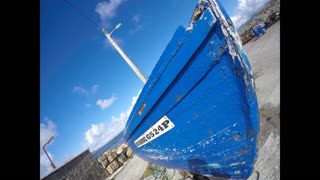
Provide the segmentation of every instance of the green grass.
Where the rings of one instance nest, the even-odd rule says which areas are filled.
[[[152,175],[152,170],[148,169],[146,169],[143,175],[143,177],[147,177],[151,175]]]

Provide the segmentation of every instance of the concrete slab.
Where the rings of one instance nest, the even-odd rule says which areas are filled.
[[[123,168],[118,174],[111,178],[111,179],[118,180],[140,180],[140,179],[143,175],[143,174],[149,163],[140,158],[136,155],[134,155],[132,159],[128,160],[124,167]]]
[[[243,47],[251,63],[256,83],[256,90],[260,107],[265,104],[269,102],[274,105],[278,105],[280,102],[280,20],[268,28],[266,33],[258,39],[254,39],[247,43]]]

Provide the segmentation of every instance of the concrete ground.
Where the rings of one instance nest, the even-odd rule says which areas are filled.
[[[134,155],[133,158],[127,161],[122,168],[122,169],[117,170],[113,175],[108,177],[106,180],[141,180],[153,180],[155,179],[153,175],[143,178],[144,171],[146,170],[149,163],[143,160],[136,155]],[[169,177],[170,180],[181,180],[183,179],[181,175],[179,174],[178,170],[170,169],[166,169],[166,173],[167,177]]]
[[[259,146],[259,154],[255,165],[255,169],[259,174],[259,179],[264,180],[276,180],[280,179],[280,20],[268,28],[266,33],[258,39],[254,39],[243,46],[251,63],[255,77],[256,87],[256,91],[258,99],[260,111],[260,130],[258,146]],[[254,173],[247,180],[255,180],[257,175],[258,174]]]
[[[123,166],[122,170],[118,171],[112,176],[109,177],[105,180],[112,180],[110,179],[121,180],[140,180],[140,179],[143,175],[145,170],[147,167],[149,163],[143,160],[136,155],[134,155],[131,159],[127,161],[127,163]]]
[[[252,40],[243,46],[251,63],[256,83],[256,92],[258,97],[260,112],[260,131],[258,144],[259,152],[257,160],[255,164],[255,172],[247,180],[256,180],[258,175],[260,180],[276,180],[280,179],[280,101],[280,20],[270,27],[264,35],[257,39],[258,38]],[[140,180],[148,164],[148,163],[141,159],[135,155],[116,176],[111,179],[120,180],[124,179],[135,180]],[[178,172],[173,170],[168,170],[169,173],[174,174],[173,179],[177,180],[182,178]],[[149,180],[154,179],[151,175],[145,179]]]

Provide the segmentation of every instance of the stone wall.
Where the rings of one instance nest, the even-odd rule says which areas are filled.
[[[93,156],[89,150],[88,149],[73,159],[51,173],[47,176],[42,179],[45,180],[66,180],[70,179],[85,180],[96,180],[105,179],[107,178],[109,174],[107,173]]]
[[[270,1],[266,7],[259,12],[261,13],[258,14],[252,19],[238,32],[242,42],[244,44],[251,40],[253,37],[254,39],[254,35],[252,31],[253,27],[257,25],[259,22],[263,22],[265,24],[265,28],[267,28],[280,19],[280,0],[270,0]]]

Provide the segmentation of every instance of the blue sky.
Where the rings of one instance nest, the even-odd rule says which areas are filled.
[[[133,72],[117,52],[109,43],[103,33],[92,22],[72,8],[62,0],[40,0],[40,143],[41,147],[53,135],[54,139],[46,148],[57,167],[61,166],[64,162],[88,148],[93,151],[105,143],[122,130],[141,89],[144,84]],[[123,25],[111,34],[113,38],[146,76],[150,75],[152,70],[179,24],[187,27],[197,0],[163,0],[159,1],[141,0],[66,0],[88,17],[110,32],[120,21]],[[243,23],[258,6],[269,0],[220,0],[237,25]],[[40,148],[40,172],[42,176],[52,171],[49,161]]]

